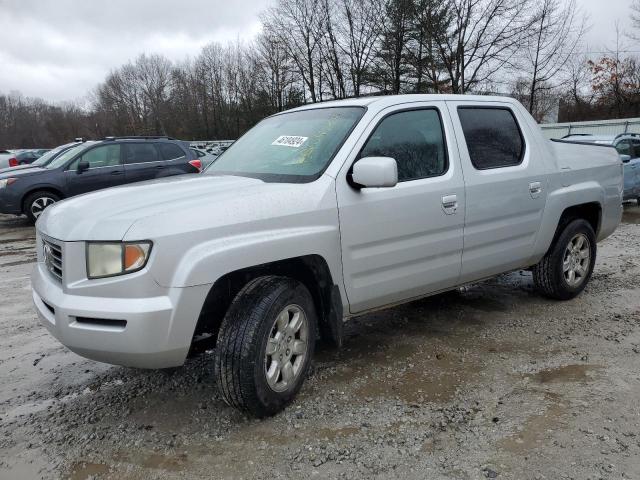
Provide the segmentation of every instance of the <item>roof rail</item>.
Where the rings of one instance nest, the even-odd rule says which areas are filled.
[[[615,136],[614,140],[619,138],[622,137],[626,136],[635,137],[640,137],[640,134],[636,133],[622,133]]]
[[[127,139],[140,139],[145,140],[160,139],[175,140],[174,138],[167,136],[108,136],[103,138],[105,139],[103,140],[109,141]]]
[[[572,133],[574,134],[569,134],[562,137],[562,139],[570,137],[579,136],[593,136],[592,134],[588,133]]]

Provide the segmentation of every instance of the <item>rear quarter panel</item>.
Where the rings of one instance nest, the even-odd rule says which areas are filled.
[[[562,213],[568,208],[587,203],[597,203],[601,209],[601,217],[596,240],[601,241],[614,232],[620,221],[622,213],[622,195],[623,177],[622,164],[615,148],[565,142],[549,142],[548,149],[550,154],[556,158],[559,170],[557,175],[552,176],[540,233],[536,246],[532,263],[537,263],[551,245]]]

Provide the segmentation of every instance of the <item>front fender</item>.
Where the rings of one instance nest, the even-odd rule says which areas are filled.
[[[285,259],[311,255],[320,255],[326,260],[335,283],[341,278],[339,259],[339,234],[337,226],[311,226],[304,227],[268,230],[213,239],[193,247],[182,257],[170,281],[172,286],[183,287],[212,283],[225,274],[241,269]],[[161,284],[167,279],[157,279]]]

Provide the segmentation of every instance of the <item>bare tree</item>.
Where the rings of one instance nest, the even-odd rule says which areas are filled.
[[[440,59],[448,74],[452,93],[465,93],[470,89],[491,78],[499,71],[512,64],[514,55],[523,40],[530,33],[531,17],[526,13],[530,10],[531,0],[448,0],[447,4],[451,18],[451,23],[448,29],[442,32],[434,31],[438,45]]]
[[[379,88],[386,93],[399,94],[402,89],[402,81],[407,70],[408,42],[412,24],[413,8],[413,0],[387,0],[384,10],[384,20],[382,24],[382,33],[377,53],[378,62],[376,75]]]
[[[541,101],[541,97],[547,98],[561,86],[568,82],[567,67],[571,59],[575,56],[580,44],[580,40],[586,29],[586,18],[577,7],[576,0],[538,0],[533,23],[530,28],[530,34],[526,38],[523,58],[518,65],[518,70],[528,82],[528,94],[524,103],[534,116],[538,113],[537,104]]]
[[[630,17],[632,26],[632,31],[627,34],[630,38],[636,41],[640,41],[640,34],[636,33],[640,28],[640,0],[633,0],[633,3],[631,5],[631,13]]]
[[[308,90],[312,102],[316,102],[318,98],[318,92],[316,86],[316,81],[319,47],[323,34],[322,28],[324,13],[321,0],[278,0],[277,4],[265,12],[262,17],[264,28],[278,35],[296,65],[301,76]]]
[[[450,17],[447,4],[438,0],[414,0],[414,15],[408,61],[414,70],[415,82],[415,93],[428,92],[439,93],[442,89],[446,89],[446,78],[443,64],[438,55],[436,39],[446,36],[447,28],[449,27]]]
[[[382,18],[383,6],[381,0],[336,0],[336,7],[338,20],[336,28],[340,39],[338,44],[347,62],[351,83],[351,93],[357,97],[361,95],[367,72],[371,66],[375,56],[376,48],[380,35],[380,23]]]

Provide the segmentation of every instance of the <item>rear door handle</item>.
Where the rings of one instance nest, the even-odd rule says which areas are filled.
[[[457,195],[453,194],[451,195],[447,195],[442,197],[442,206],[444,211],[447,215],[451,215],[457,212],[458,203],[457,199]]]
[[[529,184],[529,190],[532,198],[538,198],[542,192],[542,186],[541,182],[533,182]]]

